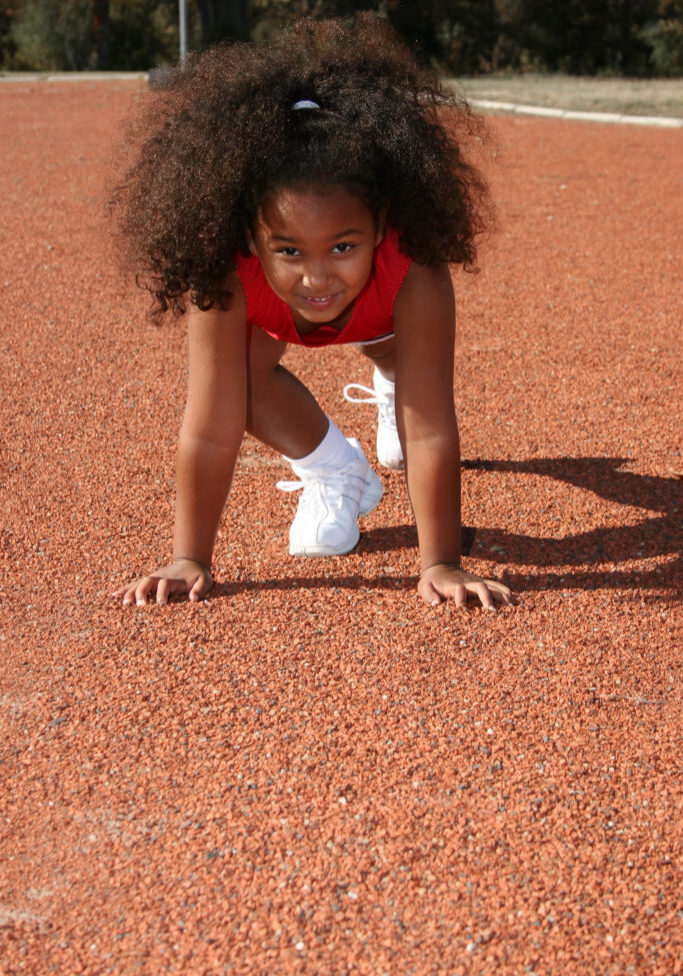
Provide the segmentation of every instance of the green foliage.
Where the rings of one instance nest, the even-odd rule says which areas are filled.
[[[653,73],[680,74],[681,20],[683,5],[680,0],[569,0],[553,3],[548,0],[495,0],[498,18],[499,34],[494,48],[493,67],[498,69],[559,71],[577,75],[602,73],[635,76],[647,76]]]
[[[683,24],[680,18],[665,20],[659,20],[648,24],[641,30],[641,37],[650,49],[650,62],[655,74],[662,76],[679,77],[683,74]]]
[[[252,31],[252,37],[257,40],[267,40],[275,37],[293,21],[302,17],[348,17],[361,10],[377,10],[387,5],[379,2],[372,3],[361,0],[251,0],[250,7]]]
[[[291,21],[301,17],[353,16],[358,10],[372,10],[387,18],[418,55],[446,72],[464,75],[491,71],[560,71],[576,74],[608,74],[680,76],[683,71],[683,0],[418,0],[241,0],[187,0],[190,48],[196,49],[216,40],[251,37],[257,41],[276,37]],[[3,68],[51,71],[104,67],[137,70],[176,63],[178,55],[178,0],[100,0],[99,6],[110,12],[97,36],[93,26],[94,0],[0,0],[0,64]]]
[[[93,20],[94,7],[91,0],[6,0],[0,0],[0,65],[6,69],[45,71],[77,70],[99,67],[126,70],[146,70],[155,66],[176,63],[178,56],[178,0],[110,0],[108,17],[103,28],[106,32],[106,64],[99,63]],[[192,0],[188,0],[188,22],[191,46],[200,47],[199,16]]]
[[[23,6],[23,0],[0,0],[0,68],[5,62],[5,61],[13,56],[15,49],[15,44],[11,35],[12,29],[14,24],[22,12]]]
[[[195,0],[201,21],[201,35],[204,46],[226,39],[235,40],[248,40],[250,36],[251,8],[252,4],[251,0]]]
[[[649,52],[638,33],[657,5],[657,0],[565,0],[563,4],[550,5],[544,0],[527,0],[525,11],[526,26],[522,26],[520,33],[521,44],[533,53],[546,68],[574,74],[591,74],[607,72],[637,75],[646,73]]]
[[[275,36],[288,23],[301,16],[327,17],[333,16],[348,17],[361,10],[376,12],[385,17],[412,48],[418,57],[435,63],[447,71],[466,73],[490,69],[492,53],[496,38],[496,12],[493,0],[421,0],[417,3],[400,0],[377,0],[373,3],[366,0],[251,0],[253,35],[259,39]]]
[[[111,0],[110,13],[110,66],[115,69],[124,67],[128,70],[146,70],[157,65],[170,64],[176,61],[178,56],[178,30],[177,3],[159,2],[152,0]]]
[[[497,33],[497,15],[493,0],[424,0],[419,4],[396,3],[388,5],[387,16],[392,24],[415,49],[444,70],[460,74],[471,74],[490,70]]]
[[[90,0],[26,0],[23,10],[10,29],[9,36],[13,48],[12,67],[28,70],[80,70],[90,67],[93,48],[93,36]]]

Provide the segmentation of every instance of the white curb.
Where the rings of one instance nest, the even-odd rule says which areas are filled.
[[[0,74],[0,83],[69,82],[78,82],[85,81],[89,82],[110,81],[114,80],[129,81],[146,80],[148,76],[147,72],[100,72],[74,71],[52,74],[48,73],[28,72],[4,73]]]
[[[628,115],[611,113],[578,111],[490,100],[469,99],[470,104],[474,107],[493,112],[507,112],[516,114],[572,120],[665,127],[672,128],[683,127],[683,118],[651,116]]]

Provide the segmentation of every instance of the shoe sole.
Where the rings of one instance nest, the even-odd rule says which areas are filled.
[[[359,512],[359,516],[365,516],[374,510],[383,496],[383,486],[380,479],[372,468],[369,468],[369,475],[361,501]]]
[[[404,471],[405,465],[403,459],[399,463],[395,464],[389,463],[385,460],[378,457],[378,463],[384,468],[389,470],[400,471]]]

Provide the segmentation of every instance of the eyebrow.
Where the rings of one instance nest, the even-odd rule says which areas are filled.
[[[332,236],[329,240],[338,240],[342,238],[354,235],[361,235],[365,233],[364,230],[356,228],[349,228]],[[296,243],[297,238],[292,238],[285,235],[275,234],[270,239],[274,241],[288,243]]]

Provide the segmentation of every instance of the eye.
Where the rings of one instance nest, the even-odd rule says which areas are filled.
[[[338,242],[333,249],[333,253],[341,254],[345,254],[349,252],[353,249],[354,245],[347,242]]]
[[[297,249],[293,247],[283,247],[277,252],[281,254],[286,257],[296,257],[299,253]]]

